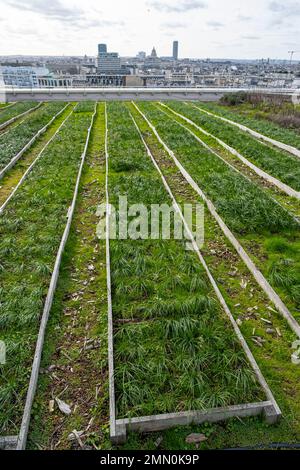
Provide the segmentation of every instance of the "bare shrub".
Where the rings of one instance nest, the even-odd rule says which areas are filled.
[[[269,120],[283,127],[288,128],[292,128],[300,130],[300,112],[298,111],[297,111],[293,113],[291,109],[289,113],[285,112],[276,114],[270,114],[268,117]]]

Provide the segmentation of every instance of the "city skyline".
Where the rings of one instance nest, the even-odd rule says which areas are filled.
[[[225,3],[219,0],[181,0],[174,2],[167,0],[131,0],[130,7],[119,0],[112,0],[100,6],[95,0],[86,0],[83,6],[79,0],[55,0],[50,3],[39,0],[0,0],[1,11],[0,24],[2,39],[0,43],[0,55],[98,55],[94,45],[101,41],[110,44],[110,50],[116,51],[122,56],[134,56],[140,51],[146,51],[149,55],[154,45],[159,56],[172,56],[171,46],[174,40],[178,40],[180,45],[179,57],[208,58],[257,59],[255,58],[289,59],[289,50],[300,50],[297,40],[297,26],[300,16],[300,4],[294,1],[253,0],[250,5],[247,1],[231,0]]]

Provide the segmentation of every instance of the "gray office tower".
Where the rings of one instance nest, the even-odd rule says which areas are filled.
[[[106,44],[99,44],[98,47],[97,70],[98,73],[103,74],[117,74],[121,73],[121,60],[118,53],[113,53],[107,52],[107,48]]]
[[[178,41],[174,41],[173,44],[173,59],[177,61],[178,59]]]
[[[107,45],[105,44],[98,44],[98,55],[102,54],[106,54],[107,52]]]

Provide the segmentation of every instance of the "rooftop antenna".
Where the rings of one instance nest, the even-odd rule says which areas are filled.
[[[290,64],[291,66],[292,62],[294,54],[300,52],[300,50],[292,50],[287,52],[290,54]]]

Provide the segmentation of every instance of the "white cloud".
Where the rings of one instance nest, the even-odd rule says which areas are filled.
[[[299,16],[300,14],[300,4],[297,2],[289,2],[287,1],[283,2],[274,1],[270,2],[269,7],[270,11],[277,13],[284,16],[284,17],[295,16]]]
[[[182,13],[194,10],[206,8],[207,6],[206,2],[195,0],[184,0],[178,1],[168,2],[157,0],[150,1],[148,5],[161,12],[174,13]]]
[[[211,27],[216,28],[216,29],[224,26],[224,24],[218,21],[210,20],[212,21],[208,21],[207,24],[207,25]]]
[[[163,29],[164,28],[167,29],[171,29],[186,28],[187,27],[187,23],[181,22],[172,21],[174,22],[169,21],[171,22],[166,22],[161,25]]]
[[[284,24],[288,27],[286,23],[288,21],[292,18],[293,19],[297,19],[300,15],[300,4],[293,1],[291,2],[287,1],[283,2],[275,1],[269,2],[269,9],[272,15],[270,22],[270,26],[280,26]]]
[[[27,11],[40,14],[47,17],[49,19],[63,20],[64,21],[69,20],[74,21],[79,18],[83,18],[83,11],[77,8],[72,8],[67,6],[60,0],[42,1],[44,0],[7,0],[7,4],[13,7],[22,11]]]
[[[252,20],[253,18],[250,16],[248,16],[242,15],[241,14],[237,16],[237,19],[240,21],[244,22],[248,22]]]
[[[120,0],[110,0],[106,2],[96,0],[5,0],[0,0],[1,28],[0,55],[12,54],[57,55],[96,55],[98,42],[107,42],[109,51],[117,51],[122,55],[135,55],[140,49],[150,53],[154,44],[159,55],[171,55],[172,40],[177,38],[181,57],[218,57],[247,58],[275,57],[288,58],[289,43],[296,43],[300,11],[300,3],[295,0],[252,0],[248,3],[237,0],[162,0],[131,0],[127,2]]]
[[[260,39],[260,36],[248,35],[244,35],[243,34],[242,39],[251,40],[256,40]]]

